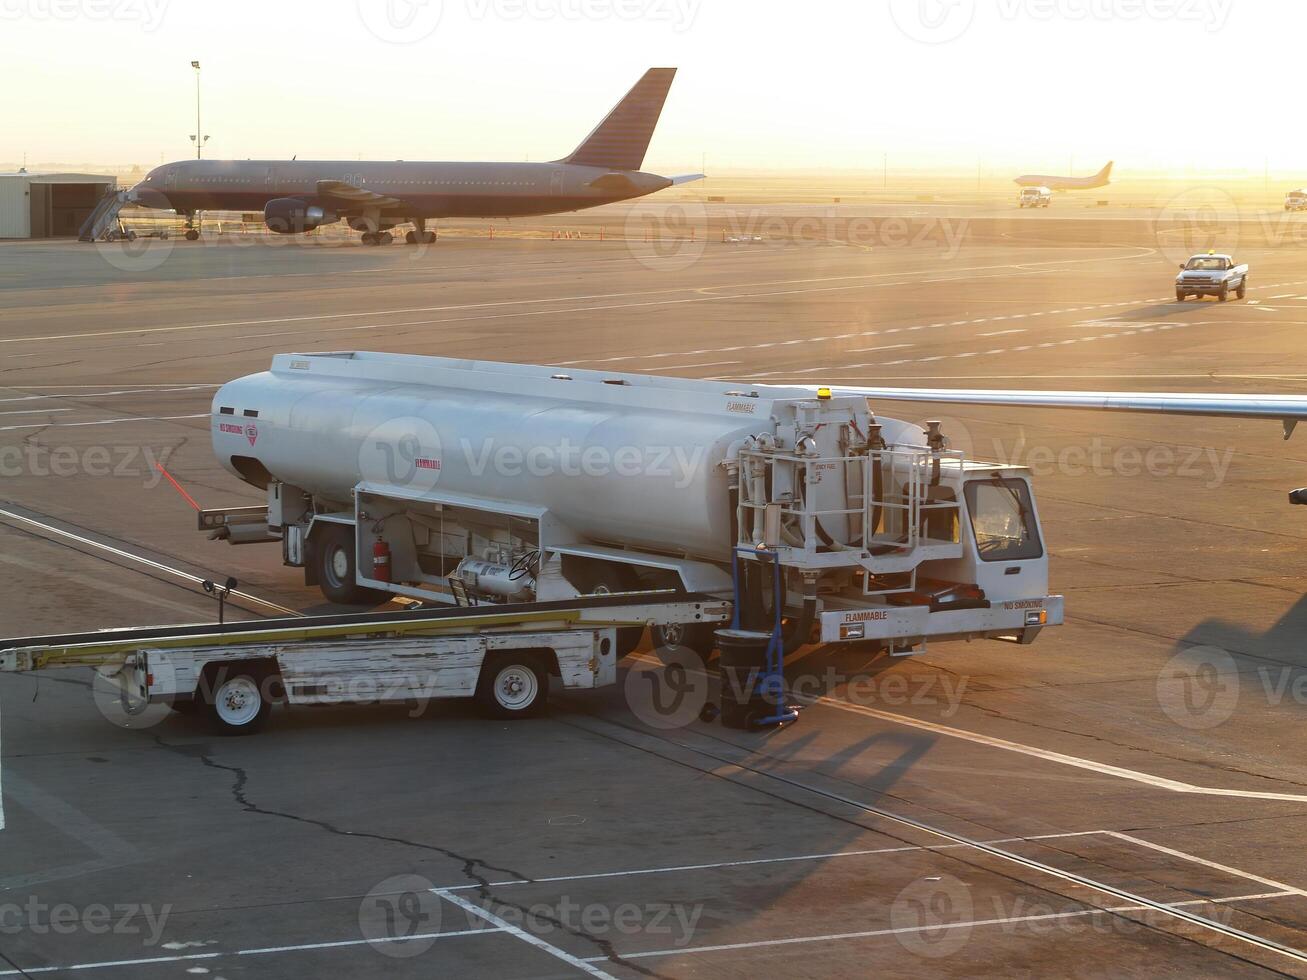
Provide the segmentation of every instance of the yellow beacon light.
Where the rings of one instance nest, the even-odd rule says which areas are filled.
[[[820,400],[830,400],[832,397],[831,388],[823,386],[818,388],[817,393],[817,398]]]

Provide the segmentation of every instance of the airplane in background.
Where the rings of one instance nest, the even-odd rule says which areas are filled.
[[[1109,184],[1114,161],[1109,161],[1098,173],[1090,177],[1081,178],[1044,175],[1025,175],[1014,178],[1014,183],[1023,187],[1046,187],[1054,191],[1100,188]]]
[[[448,217],[506,217],[541,215],[574,211],[647,195],[677,184],[703,178],[701,174],[667,177],[641,171],[645,155],[677,69],[653,67],[569,156],[549,163],[486,163],[260,160],[188,160],[166,164],[151,171],[139,185],[120,196],[119,203],[174,211],[186,218],[187,240],[200,238],[194,216],[204,210],[262,211],[268,229],[283,234],[301,234],[344,219],[370,245],[391,243],[391,228],[410,222],[415,228],[405,236],[409,244],[433,242],[436,234],[426,230],[427,221]]]

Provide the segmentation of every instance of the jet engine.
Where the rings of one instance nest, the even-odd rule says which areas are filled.
[[[339,219],[337,215],[300,199],[290,198],[281,198],[269,201],[264,208],[264,221],[270,231],[280,234],[296,234],[310,232],[322,225],[334,223]]]

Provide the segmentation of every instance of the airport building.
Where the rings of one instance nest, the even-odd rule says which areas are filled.
[[[0,173],[0,239],[16,239],[59,237],[76,237],[81,227],[105,193],[117,188],[117,179],[112,175],[71,173],[32,173],[24,169],[16,172]]]

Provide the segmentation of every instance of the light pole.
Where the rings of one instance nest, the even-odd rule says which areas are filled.
[[[197,118],[195,134],[191,135],[191,140],[195,143],[197,159],[202,158],[202,151],[204,144],[208,142],[209,136],[202,135],[200,89],[200,64],[199,60],[192,60],[191,65],[195,72],[196,92],[196,114]]]

